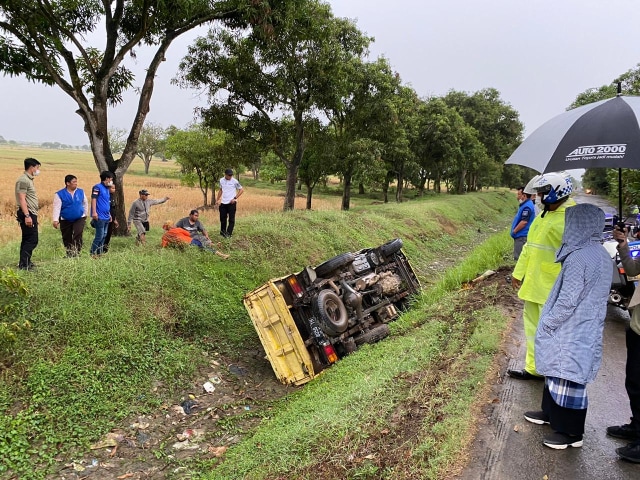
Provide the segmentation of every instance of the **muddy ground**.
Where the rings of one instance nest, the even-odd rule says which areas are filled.
[[[59,459],[60,470],[50,477],[70,480],[91,479],[190,479],[189,471],[198,463],[207,462],[212,466],[223,459],[226,449],[238,442],[260,422],[263,415],[273,402],[298,388],[279,384],[261,349],[243,352],[241,362],[217,355],[210,358],[208,367],[200,371],[189,389],[151,414],[130,419],[98,441],[88,453],[75,459]],[[514,317],[521,306],[510,284],[509,270],[503,269],[488,278],[476,283],[471,283],[465,288],[470,292],[462,309],[471,312],[488,304],[498,304],[505,308],[505,314]],[[394,441],[402,442],[403,435],[391,435],[377,439],[381,451],[395,452]],[[491,300],[484,297],[484,290],[493,292]],[[441,259],[437,269],[448,259]],[[487,289],[482,288],[493,284],[497,287]]]

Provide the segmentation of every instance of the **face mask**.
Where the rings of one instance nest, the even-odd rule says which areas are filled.
[[[113,182],[114,181],[110,181],[105,185],[109,187],[110,187],[114,185]]]
[[[38,169],[36,170],[35,170],[33,174],[34,176],[38,176],[40,174],[40,170]]]

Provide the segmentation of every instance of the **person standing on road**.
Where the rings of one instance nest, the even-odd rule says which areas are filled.
[[[640,288],[636,287],[628,306],[631,316],[630,323],[626,331],[626,341],[627,353],[625,387],[629,398],[632,416],[630,423],[617,426],[611,426],[607,428],[607,435],[631,441],[628,445],[615,449],[619,456],[625,459],[640,464]],[[627,239],[627,234],[616,226],[613,232],[614,239],[619,243],[617,247],[621,261],[626,273],[630,277],[640,275],[640,257],[632,257]]]
[[[235,218],[238,198],[245,192],[240,184],[233,176],[233,169],[227,169],[223,178],[220,179],[216,201],[214,205],[219,205],[220,223],[220,233],[223,237],[228,238],[232,236],[235,224]]]
[[[132,203],[128,217],[127,232],[130,232],[131,223],[133,223],[137,231],[136,244],[146,244],[146,233],[149,229],[149,211],[151,206],[164,203],[170,199],[168,196],[161,199],[148,199],[150,193],[145,189],[139,191],[139,198]]]
[[[521,370],[508,369],[507,374],[516,379],[527,380],[543,379],[536,370],[534,351],[535,334],[542,309],[560,271],[560,265],[555,262],[555,252],[561,246],[565,223],[565,210],[576,203],[569,197],[572,191],[571,179],[559,173],[543,174],[533,187],[540,196],[544,209],[541,215],[536,216],[529,229],[528,238],[512,274],[512,286],[518,290],[518,296],[524,301],[523,314],[524,330],[526,338],[526,350],[525,367]]]
[[[110,187],[113,186],[113,173],[109,171],[103,171],[100,175],[101,182],[95,185],[92,190],[91,203],[91,208],[92,224],[95,228],[95,236],[90,249],[90,254],[95,257],[103,254],[103,248],[109,224],[112,220],[110,209]]]
[[[37,159],[29,157],[24,160],[24,173],[17,179],[15,187],[15,194],[17,209],[16,218],[20,226],[22,235],[20,247],[20,256],[18,268],[22,270],[32,270],[35,266],[31,261],[33,250],[38,246],[38,214],[39,204],[34,182],[35,177],[39,175],[41,163]]]
[[[542,310],[535,337],[535,357],[537,372],[545,376],[545,382],[540,411],[531,411],[524,414],[526,420],[536,424],[549,424],[555,432],[544,437],[543,444],[554,449],[563,449],[582,446],[588,403],[586,385],[594,381],[602,360],[602,338],[612,277],[611,258],[600,242],[605,222],[604,211],[591,204],[580,204],[566,209],[565,226],[561,245],[556,254],[556,263],[561,263],[561,270]]]
[[[510,233],[512,238],[514,239],[514,260],[517,261],[521,253],[523,247],[527,240],[527,237],[530,226],[535,217],[535,207],[530,194],[524,193],[524,187],[519,187],[516,193],[519,204],[519,208],[517,213],[513,220]]]
[[[83,244],[83,233],[86,222],[88,210],[88,202],[83,190],[77,187],[77,177],[73,175],[66,175],[64,180],[65,182],[65,188],[58,190],[54,196],[53,203],[52,224],[55,229],[60,228],[63,244],[66,250],[66,257],[76,257],[80,254]]]

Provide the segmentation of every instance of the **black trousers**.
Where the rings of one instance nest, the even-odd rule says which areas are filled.
[[[560,406],[556,403],[550,393],[548,388],[545,383],[542,402],[542,410],[549,416],[551,428],[557,432],[570,435],[579,436],[584,435],[584,427],[586,419],[587,409],[573,409]]]
[[[86,217],[83,217],[73,222],[61,219],[60,222],[60,232],[61,230],[63,244],[66,250],[68,257],[74,257],[79,255],[83,245],[83,233],[86,221]]]
[[[237,203],[231,203],[229,204],[220,204],[219,208],[221,228],[220,229],[220,233],[223,234],[232,235],[235,224],[235,219]]]
[[[16,216],[22,232],[22,237],[20,247],[20,258],[18,268],[23,269],[29,269],[32,265],[31,259],[33,250],[38,246],[38,226],[37,215],[31,213],[32,226],[27,226],[25,222],[25,217],[21,210],[18,210]]]
[[[628,327],[626,334],[627,357],[626,368],[626,373],[625,386],[629,397],[632,416],[632,424],[640,434],[640,336]]]

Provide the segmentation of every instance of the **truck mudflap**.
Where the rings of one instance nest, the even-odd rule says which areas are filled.
[[[301,385],[310,381],[315,376],[311,358],[308,352],[282,295],[275,284],[271,281],[244,296],[244,304],[258,334],[275,374],[282,383],[286,384]]]

